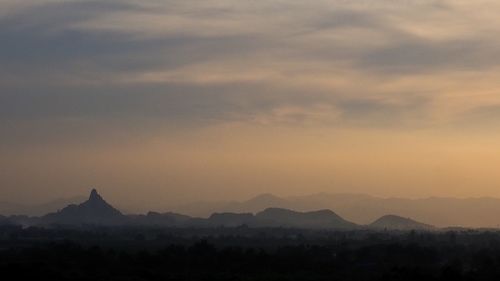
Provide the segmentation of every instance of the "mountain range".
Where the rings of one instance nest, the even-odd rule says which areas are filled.
[[[411,219],[402,217],[395,215],[386,215],[376,220],[369,225],[371,228],[378,229],[386,229],[409,230],[432,230],[436,228],[431,225],[424,224]]]
[[[98,194],[97,190],[93,189],[88,200],[78,205],[74,204],[69,205],[61,210],[54,213],[48,214],[42,217],[43,223],[72,224],[74,223],[83,224],[93,224],[116,225],[122,224],[127,222],[127,217],[108,203]]]
[[[235,227],[245,225],[249,227],[275,227],[317,229],[351,230],[358,229],[419,230],[429,230],[434,229],[430,226],[413,220],[395,216],[386,216],[377,220],[370,225],[358,225],[343,218],[331,210],[327,209],[303,212],[277,207],[271,207],[255,213],[233,213],[229,212],[213,213],[207,218],[192,217],[171,212],[165,213],[149,212],[144,215],[125,215],[107,202],[98,194],[97,190],[93,189],[87,201],[80,204],[71,204],[58,211],[39,217],[20,216],[0,217],[0,224],[14,224],[48,226],[53,225],[91,225],[122,226],[126,225],[145,226],[190,227]],[[265,203],[274,204],[271,199]],[[255,202],[260,204],[259,200]]]
[[[456,226],[477,228],[486,227],[500,227],[500,219],[497,214],[500,214],[500,199],[487,197],[477,198],[457,198],[435,197],[418,199],[396,198],[384,198],[360,194],[336,194],[321,193],[312,195],[288,197],[280,197],[270,194],[263,194],[244,201],[197,202],[169,207],[172,211],[194,216],[206,217],[215,212],[255,213],[267,208],[274,207],[289,209],[305,212],[321,209],[331,209],[344,218],[362,225],[366,225],[387,214],[396,214],[402,217],[408,217],[440,227]]]
[[[451,226],[480,228],[481,227],[500,227],[500,220],[497,215],[500,211],[500,199],[487,197],[477,198],[457,198],[435,197],[418,199],[396,198],[383,198],[360,194],[338,194],[320,193],[305,196],[279,197],[272,194],[262,194],[248,200],[238,201],[226,201],[212,202],[206,201],[166,207],[156,207],[155,209],[166,213],[171,212],[183,214],[193,217],[209,217],[215,213],[257,213],[268,208],[279,208],[305,212],[326,209],[334,210],[339,215],[345,219],[362,225],[366,225],[387,214],[396,214],[401,217],[410,218],[440,227],[447,227]],[[68,205],[76,205],[86,199],[80,196],[67,199],[61,199],[38,205],[24,205],[0,202],[0,215],[18,215],[39,216],[59,210]],[[131,208],[121,208],[126,211],[131,209],[140,210],[144,209],[131,206]]]

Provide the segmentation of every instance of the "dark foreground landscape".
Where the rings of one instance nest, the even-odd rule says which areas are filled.
[[[94,189],[86,202],[70,206],[41,217],[18,216],[0,217],[0,273],[4,280],[316,280],[500,280],[500,231],[488,229],[440,228],[395,215],[386,215],[367,225],[356,224],[344,219],[331,210],[303,212],[277,208],[268,208],[258,213],[215,213],[207,218],[190,217],[180,214],[150,212],[144,215],[125,215],[106,202]]]
[[[249,228],[244,226],[231,228],[166,228],[144,227],[57,227],[49,228],[10,226],[2,226],[0,232],[0,270],[3,280],[500,280],[500,233],[491,231],[465,230],[433,232],[405,231],[378,231],[366,230],[344,231],[310,230],[286,228]]]

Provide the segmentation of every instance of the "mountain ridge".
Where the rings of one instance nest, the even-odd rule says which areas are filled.
[[[391,215],[386,215],[379,218],[370,224],[368,225],[372,228],[380,229],[399,230],[431,230],[435,228],[434,226],[416,221],[410,218],[406,218],[396,215],[389,214]]]
[[[371,209],[370,202],[372,197],[363,195],[353,195],[349,194],[333,195],[320,194],[307,196],[307,202],[299,202],[298,207],[293,209],[293,203],[298,203],[287,199],[280,198],[271,194],[262,194],[244,202],[244,206],[258,208],[267,204],[286,205],[258,209],[254,212],[241,212],[241,206],[234,202],[232,206],[237,208],[236,212],[223,210],[211,213],[207,218],[186,215],[176,212],[155,212],[151,211],[146,214],[126,215],[105,201],[94,188],[87,200],[79,204],[71,204],[58,211],[40,217],[18,216],[7,217],[1,221],[14,221],[24,225],[55,224],[83,225],[87,224],[118,225],[139,225],[212,227],[213,226],[226,226],[231,227],[243,225],[261,227],[291,227],[345,229],[374,228],[399,229],[431,229],[434,224],[428,220],[408,215],[402,212],[397,215],[387,215],[395,212],[386,211],[369,223],[357,223],[337,210],[345,210],[346,204],[352,208],[356,207],[366,211]],[[322,208],[322,202],[331,203],[332,198],[339,200],[338,204],[332,208]],[[445,227],[459,227],[461,226],[449,224]],[[441,199],[432,199],[442,204]],[[394,202],[401,199],[387,199]],[[427,223],[419,223],[423,220]]]
[[[307,212],[300,212],[288,209],[280,208],[268,208],[255,214],[255,217],[260,220],[260,225],[276,225],[284,227],[295,227],[318,228],[354,229],[359,227],[359,226],[344,219],[331,210],[319,210]]]
[[[494,214],[500,213],[500,198],[488,197],[474,197],[466,198],[444,197],[408,198],[385,198],[362,194],[338,193],[340,194],[319,193],[301,196],[280,197],[273,195],[278,198],[279,206],[273,206],[257,200],[261,195],[256,196],[248,200],[224,202],[198,202],[194,204],[186,204],[169,207],[173,211],[195,216],[205,217],[214,212],[250,212],[255,213],[270,207],[278,207],[302,211],[310,211],[318,209],[332,209],[344,218],[359,224],[369,224],[375,220],[387,214],[397,214],[403,217],[410,217],[418,221],[424,221],[434,226],[443,227],[453,226],[478,228],[485,227],[500,227],[500,220]]]
[[[92,189],[88,200],[78,205],[74,204],[68,206],[56,212],[47,214],[41,218],[43,222],[49,223],[72,224],[118,224],[126,222],[126,216],[105,201],[98,193],[96,189]]]

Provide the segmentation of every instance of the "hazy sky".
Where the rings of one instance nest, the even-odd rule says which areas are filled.
[[[289,195],[323,192],[352,192],[386,196],[418,197],[435,196],[500,196],[500,2],[495,0],[363,0],[299,0],[186,0],[128,1],[0,0],[0,201],[37,202],[85,193],[96,186],[104,195],[124,204],[169,204],[195,200],[243,198],[264,192]]]

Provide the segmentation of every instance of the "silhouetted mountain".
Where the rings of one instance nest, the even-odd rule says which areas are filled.
[[[256,214],[256,224],[260,226],[287,227],[314,228],[350,229],[359,227],[355,224],[345,220],[332,211],[330,210],[323,210],[307,212],[299,212],[286,209],[276,208],[269,208]]]
[[[245,210],[252,210],[255,212],[261,211],[271,206],[275,208],[286,208],[290,207],[290,202],[285,199],[276,196],[268,193],[262,194],[241,203],[239,207],[241,209],[238,211],[242,212]]]
[[[131,215],[127,216],[131,219],[131,223],[140,225],[161,226],[180,226],[187,225],[192,218],[192,217],[180,214],[168,212],[166,213],[149,212],[145,215]]]
[[[149,212],[145,215],[124,215],[108,203],[93,188],[87,201],[77,205],[73,203],[59,211],[40,217],[18,216],[0,217],[0,224],[6,224],[11,222],[22,225],[44,225],[51,224],[74,225],[126,225],[149,226],[180,227],[235,227],[245,225],[252,227],[283,227],[321,229],[356,229],[362,227],[345,219],[328,209],[302,212],[281,207],[266,208],[255,215],[251,212],[214,212],[207,218],[197,218],[170,212],[165,213]],[[227,208],[239,209],[252,209],[270,205],[280,206],[297,205],[302,208],[316,206],[342,198],[342,202],[347,202],[351,204],[370,201],[372,197],[355,195],[321,196],[312,195],[307,197],[303,197],[301,201],[295,198],[286,200],[270,194],[263,194],[242,203],[234,203],[226,205]],[[369,227],[387,229],[431,229],[431,226],[401,217],[390,215],[381,218],[369,225]]]
[[[43,223],[68,224],[76,225],[87,224],[92,224],[115,225],[127,223],[127,217],[109,204],[99,195],[95,189],[93,189],[87,201],[78,205],[70,205],[55,213],[49,214],[41,218]]]
[[[426,224],[418,222],[409,218],[406,218],[394,215],[385,215],[375,221],[369,225],[372,228],[380,229],[395,230],[430,230],[434,228],[433,226]]]
[[[193,216],[203,217],[207,217],[214,213],[256,213],[270,207],[287,208],[293,209],[293,204],[284,199],[268,193],[262,194],[245,201],[231,201],[209,202],[204,202],[202,201],[185,204],[179,206],[171,207],[174,211]]]
[[[251,213],[214,213],[208,218],[199,218],[170,213],[163,214],[150,212],[146,215],[137,215],[129,216],[132,224],[147,225],[186,227],[235,227],[245,225],[252,227],[283,227],[304,228],[327,229],[354,229],[360,227],[355,224],[345,220],[330,210],[323,210],[303,213],[285,209],[273,208],[269,208],[255,215]]]
[[[188,225],[193,226],[216,227],[222,226],[227,227],[233,227],[245,225],[252,227],[281,227],[304,228],[327,229],[353,229],[359,227],[355,224],[347,221],[337,215],[332,211],[328,210],[324,210],[309,212],[299,212],[287,209],[279,208],[269,208],[254,215],[251,213],[215,213],[206,219],[194,218],[189,221]]]
[[[321,209],[331,209],[348,220],[361,224],[368,224],[380,217],[389,214],[397,214],[403,217],[410,217],[420,221],[424,221],[439,227],[455,226],[476,227],[500,227],[500,218],[494,214],[500,214],[500,199],[494,198],[468,198],[464,199],[454,198],[441,198],[435,197],[419,199],[395,198],[382,198],[360,194],[336,194],[320,193],[311,195],[280,198],[269,194],[260,195],[247,201],[235,202],[199,202],[171,208],[175,211],[194,216],[208,216],[215,212],[255,213],[264,209],[276,207],[290,209],[304,212]]]

